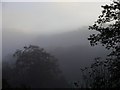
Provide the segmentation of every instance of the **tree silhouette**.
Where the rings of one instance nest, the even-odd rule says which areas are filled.
[[[118,0],[117,1],[113,1],[113,3],[109,5],[102,6],[102,7],[104,10],[102,11],[102,15],[100,15],[98,19],[93,26],[90,26],[89,29],[98,31],[98,34],[94,34],[90,35],[91,36],[87,39],[90,40],[90,44],[93,46],[98,44],[98,42],[99,42],[108,49],[112,49],[114,51],[114,55],[118,56],[118,52],[120,52],[119,48],[120,50],[120,1]]]
[[[9,77],[12,89],[13,88],[30,88],[28,87],[33,88],[60,88],[67,87],[67,83],[61,73],[61,69],[60,71],[59,66],[57,62],[57,59],[53,56],[46,52],[43,48],[39,48],[38,46],[30,45],[31,46],[26,46],[21,50],[17,50],[13,56],[17,59],[16,60],[15,66],[12,70],[12,75],[15,75],[10,77]],[[5,72],[8,74],[10,73]]]
[[[98,34],[94,34],[90,35],[91,36],[87,39],[90,40],[91,45],[93,46],[98,44],[99,43],[106,47],[106,48],[111,50],[111,51],[110,55],[109,53],[107,59],[105,60],[103,64],[106,64],[107,67],[109,72],[110,72],[109,84],[111,84],[108,86],[115,87],[120,87],[120,1],[118,0],[114,0],[112,4],[108,5],[102,6],[104,10],[102,11],[102,15],[100,15],[98,19],[93,26],[90,26],[89,29],[98,31]]]
[[[94,46],[98,44],[102,44],[106,49],[110,49],[111,51],[107,56],[106,60],[102,60],[99,58],[95,59],[95,61],[92,65],[91,63],[91,67],[87,68],[89,74],[85,75],[87,77],[87,81],[89,81],[91,82],[88,82],[88,86],[85,87],[89,88],[111,88],[120,87],[120,2],[119,0],[115,0],[114,2],[109,5],[102,6],[103,10],[101,15],[99,16],[97,21],[91,26],[89,26],[90,31],[91,30],[94,30],[98,32],[97,34],[92,34],[88,39],[90,42],[91,46]],[[85,78],[84,81],[86,81]],[[85,69],[84,72],[86,71]]]

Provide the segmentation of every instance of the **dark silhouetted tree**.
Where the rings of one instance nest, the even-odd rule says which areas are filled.
[[[60,88],[67,87],[67,83],[61,73],[61,69],[60,71],[59,66],[57,62],[57,59],[53,56],[46,52],[43,48],[39,48],[38,46],[30,45],[31,46],[26,46],[21,50],[17,50],[14,55],[14,56],[16,59],[15,67],[11,70],[13,71],[12,74],[14,76],[12,76],[7,79],[10,79],[12,88],[24,88],[22,87],[30,88],[28,87],[33,88]]]
[[[110,55],[109,53],[107,58],[103,63],[107,68],[109,72],[109,79],[108,83],[109,85],[107,86],[112,87],[120,87],[120,1],[118,0],[114,0],[112,4],[108,5],[102,6],[104,10],[102,11],[102,15],[100,15],[98,19],[93,26],[90,26],[89,29],[98,31],[98,34],[94,34],[90,35],[91,36],[87,39],[90,40],[91,45],[93,46],[98,44],[99,43],[106,47],[106,48],[111,50],[111,51]],[[100,66],[99,64],[98,66]]]
[[[88,86],[85,87],[94,88],[111,88],[120,87],[120,1],[118,0],[114,0],[113,3],[112,3],[109,5],[102,6],[103,10],[102,9],[102,14],[99,16],[97,21],[91,26],[89,26],[90,31],[91,30],[94,30],[98,32],[96,35],[96,33],[91,35],[90,36],[88,39],[90,42],[91,46],[94,46],[98,44],[101,44],[106,47],[105,48],[110,50],[111,51],[106,58],[106,60],[96,59],[95,60],[95,61],[88,69],[89,74],[85,75],[86,76],[88,81],[90,81]]]
[[[115,1],[113,1],[113,3],[109,5],[102,6],[102,7],[104,10],[102,11],[102,15],[100,15],[98,19],[93,26],[90,26],[89,29],[98,31],[98,34],[94,34],[90,35],[91,36],[87,39],[90,40],[90,44],[93,46],[98,44],[98,42],[99,42],[108,49],[112,49],[113,51],[112,55],[113,54],[117,56],[120,56],[118,55],[120,51],[119,49],[120,47],[120,1],[118,0]]]

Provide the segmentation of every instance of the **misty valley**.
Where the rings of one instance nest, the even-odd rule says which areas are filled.
[[[0,86],[3,90],[6,89],[16,89],[20,88],[24,89],[47,88],[120,88],[120,0],[112,0],[114,1],[106,2],[61,2],[18,2],[4,2],[0,5],[2,5],[2,57],[2,61],[0,61],[2,65],[0,68],[2,70],[2,74],[0,74],[1,79]]]
[[[108,51],[109,50],[105,50],[105,48],[101,46],[96,47],[92,47],[90,46],[88,41],[87,38],[90,34],[89,29],[88,31],[87,27],[85,28],[80,28],[83,30],[79,30],[68,32],[62,33],[57,35],[45,36],[40,37],[38,36],[34,36],[32,39],[31,36],[27,36],[25,33],[25,35],[21,33],[14,32],[10,32],[8,33],[5,29],[3,32],[3,68],[5,62],[5,66],[6,68],[6,64],[10,64],[12,68],[15,62],[16,64],[16,60],[15,57],[13,57],[14,52],[18,49],[20,49],[24,47],[25,46],[33,45],[38,46],[41,48],[43,48],[52,55],[56,57],[58,60],[59,67],[62,72],[62,74],[66,80],[67,83],[69,88],[74,87],[74,82],[80,80],[81,80],[82,76],[81,75],[80,68],[82,68],[86,66],[89,66],[93,61],[95,57],[102,57],[104,58]],[[62,82],[58,84],[62,84],[64,82]],[[3,73],[4,75],[4,70]],[[39,69],[38,67],[37,69]],[[7,75],[6,77],[8,77]],[[47,85],[46,87],[48,87]]]

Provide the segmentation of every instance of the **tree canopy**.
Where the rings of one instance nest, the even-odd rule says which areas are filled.
[[[82,71],[87,73],[83,76],[87,78],[85,79],[84,79],[86,86],[84,87],[91,88],[111,88],[120,87],[120,1],[118,0],[114,0],[112,4],[101,6],[103,8],[102,13],[98,18],[96,22],[91,26],[89,26],[90,31],[91,30],[94,30],[98,32],[97,34],[92,34],[88,39],[90,42],[91,46],[96,46],[94,45],[102,44],[106,49],[110,49],[111,52],[108,54],[105,60],[103,60],[100,58],[95,59],[95,61],[91,66],[86,69],[85,69]],[[86,72],[87,70],[89,72]]]
[[[57,59],[53,56],[45,51],[43,48],[39,48],[38,46],[30,45],[29,47],[25,46],[23,49],[19,50],[16,51],[13,56],[17,59],[16,60],[15,67],[10,70],[10,73],[6,72],[5,68],[3,71],[5,73],[2,73],[6,76],[3,77],[5,78],[4,80],[5,82],[6,77],[4,77],[7,76],[10,78],[7,78],[10,83],[12,88],[16,88],[16,87],[20,88],[24,87],[39,88],[56,88],[67,87],[67,83],[63,76],[62,77],[61,71],[57,62]],[[10,76],[6,75],[7,74],[11,74],[9,73],[13,74]]]
[[[104,73],[103,71],[101,73],[105,76],[103,76],[104,79],[106,78],[108,79],[101,83],[103,84],[99,86],[102,86],[104,83],[104,87],[120,87],[120,2],[119,0],[115,0],[114,2],[109,5],[102,6],[103,10],[102,13],[103,14],[99,16],[97,21],[96,21],[94,25],[89,27],[90,30],[95,30],[99,32],[97,34],[93,34],[87,39],[90,40],[90,44],[93,46],[98,44],[99,43],[106,47],[106,49],[110,49],[111,51],[111,53],[109,53],[106,59],[107,60],[96,62],[93,64],[97,63],[97,65],[96,66],[98,67],[103,65],[104,67],[104,69],[107,69],[105,74]],[[99,74],[100,78],[102,75]],[[95,67],[92,67],[92,69],[95,68]],[[103,79],[99,79],[102,81]],[[107,80],[107,84],[105,83]],[[98,73],[93,72],[96,74]],[[99,81],[100,82],[95,82],[97,83],[101,82]],[[104,75],[107,74],[107,77],[106,76],[106,75]],[[101,64],[98,63],[103,63]],[[99,71],[101,70],[96,70]]]
[[[119,50],[120,52],[120,1],[118,0],[114,0],[112,4],[103,6],[101,7],[103,8],[102,15],[99,16],[97,21],[96,21],[94,25],[89,27],[90,30],[94,30],[98,31],[98,34],[94,34],[90,35],[91,36],[87,39],[90,40],[91,45],[93,46],[98,44],[98,42],[100,43],[108,49],[113,49],[118,52]],[[117,56],[117,53],[116,54]]]

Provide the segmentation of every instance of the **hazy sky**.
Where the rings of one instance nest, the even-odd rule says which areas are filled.
[[[25,2],[6,2],[6,3],[4,2],[2,6],[2,10],[3,18],[2,16],[3,22],[3,28],[12,29],[17,31],[21,31],[25,33],[33,33],[46,34],[50,34],[64,32],[77,29],[83,26],[85,26],[93,24],[94,22],[101,13],[101,5],[103,5],[107,3],[108,2]]]

